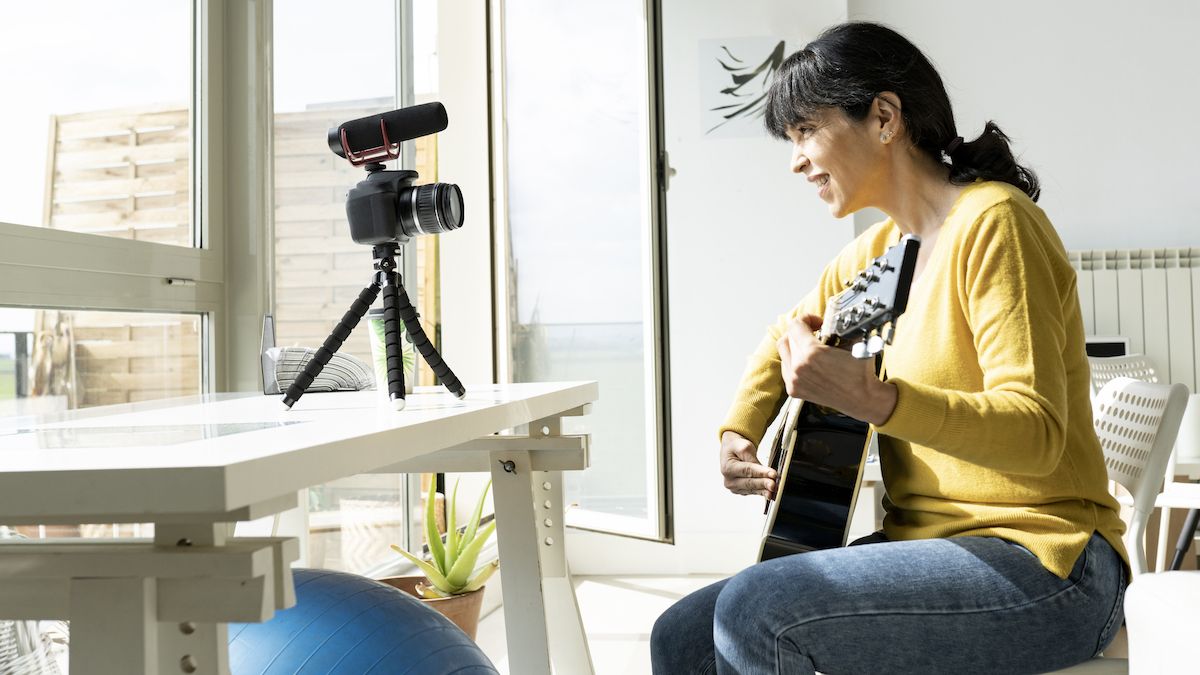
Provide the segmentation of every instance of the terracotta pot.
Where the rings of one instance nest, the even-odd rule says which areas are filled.
[[[422,598],[416,594],[417,583],[428,583],[424,576],[384,577],[378,580],[409,594],[446,616],[469,636],[473,640],[475,639],[483,598],[483,588],[465,594],[452,596],[447,598]]]

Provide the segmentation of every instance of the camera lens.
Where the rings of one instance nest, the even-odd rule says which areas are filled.
[[[400,199],[400,227],[405,235],[411,237],[427,234],[438,234],[460,228],[463,224],[464,206],[460,189],[457,185],[446,183],[432,183],[406,188]]]

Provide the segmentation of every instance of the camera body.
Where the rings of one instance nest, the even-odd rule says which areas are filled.
[[[412,184],[419,176],[415,170],[384,170],[382,164],[372,164],[367,166],[368,176],[347,192],[346,209],[352,238],[356,243],[373,246],[390,242],[403,243],[416,236],[442,233],[461,227],[463,220],[463,198],[457,185],[446,183],[434,183],[416,186]]]

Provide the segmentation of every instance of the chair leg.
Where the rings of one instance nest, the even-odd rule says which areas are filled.
[[[1177,542],[1175,554],[1171,563],[1170,570],[1179,570],[1194,538],[1196,533],[1197,527],[1200,523],[1200,509],[1190,509]]]

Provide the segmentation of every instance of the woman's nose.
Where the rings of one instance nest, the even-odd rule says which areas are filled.
[[[791,169],[793,173],[803,173],[808,163],[807,157],[804,155],[799,146],[796,146],[793,152],[791,160]]]

